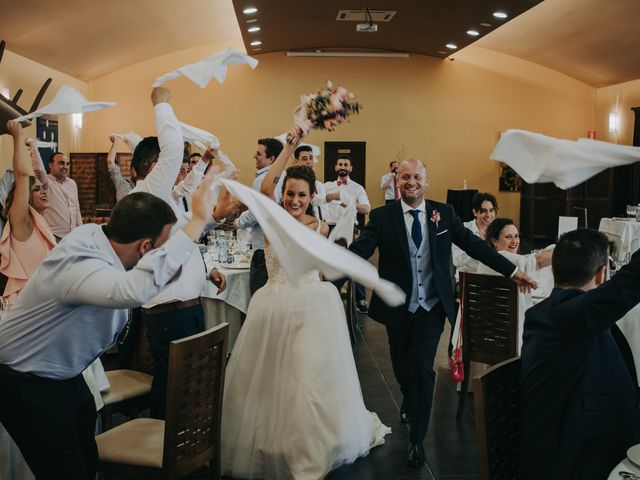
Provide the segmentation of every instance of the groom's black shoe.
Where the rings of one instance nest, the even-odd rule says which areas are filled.
[[[404,424],[408,424],[409,422],[409,417],[407,412],[403,409],[401,409],[400,412],[400,422]]]
[[[424,449],[422,444],[411,443],[409,444],[407,462],[409,466],[414,467],[422,467],[425,462],[425,456]]]

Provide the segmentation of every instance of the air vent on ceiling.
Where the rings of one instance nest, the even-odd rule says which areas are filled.
[[[339,10],[336,19],[338,21],[350,21],[363,22],[367,21],[376,22],[390,22],[398,11],[376,10],[369,9],[370,18],[367,14],[367,10]]]

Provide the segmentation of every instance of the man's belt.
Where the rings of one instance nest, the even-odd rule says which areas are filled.
[[[185,301],[177,301],[168,303],[164,303],[150,308],[142,308],[142,310],[145,315],[155,315],[167,313],[184,309],[197,305],[201,304],[200,297]]]

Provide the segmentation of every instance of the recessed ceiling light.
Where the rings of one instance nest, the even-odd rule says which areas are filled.
[[[252,50],[255,52],[261,51],[263,49],[261,48],[253,48]]]
[[[258,21],[258,19],[254,18],[255,19],[250,19],[246,20],[246,23],[254,23]]]
[[[482,26],[485,27],[492,27],[492,24],[484,22],[479,24]]]
[[[447,52],[440,50],[438,52],[439,54],[443,54],[446,55],[447,53]]]
[[[262,29],[258,26],[253,26],[249,28],[246,30],[250,33],[254,33],[259,31]]]
[[[507,18],[508,15],[506,13],[499,11],[497,11],[493,13],[493,16],[497,18],[503,19]]]
[[[446,46],[448,49],[456,49],[458,48],[456,44],[450,43],[446,44]]]
[[[251,46],[258,46],[262,44],[263,43],[259,40],[255,40],[250,43]]]
[[[467,32],[466,33],[471,36],[478,36],[479,34],[479,32],[475,30],[467,30]]]
[[[253,7],[248,7],[244,9],[243,12],[246,15],[248,15],[253,14],[258,12],[257,8]]]

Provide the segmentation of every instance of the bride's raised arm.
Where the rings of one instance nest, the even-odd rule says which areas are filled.
[[[287,136],[287,141],[285,141],[283,149],[274,162],[264,178],[260,188],[260,192],[274,200],[275,200],[275,189],[291,155],[292,155],[304,136],[302,130],[298,127],[293,127],[289,132]]]

